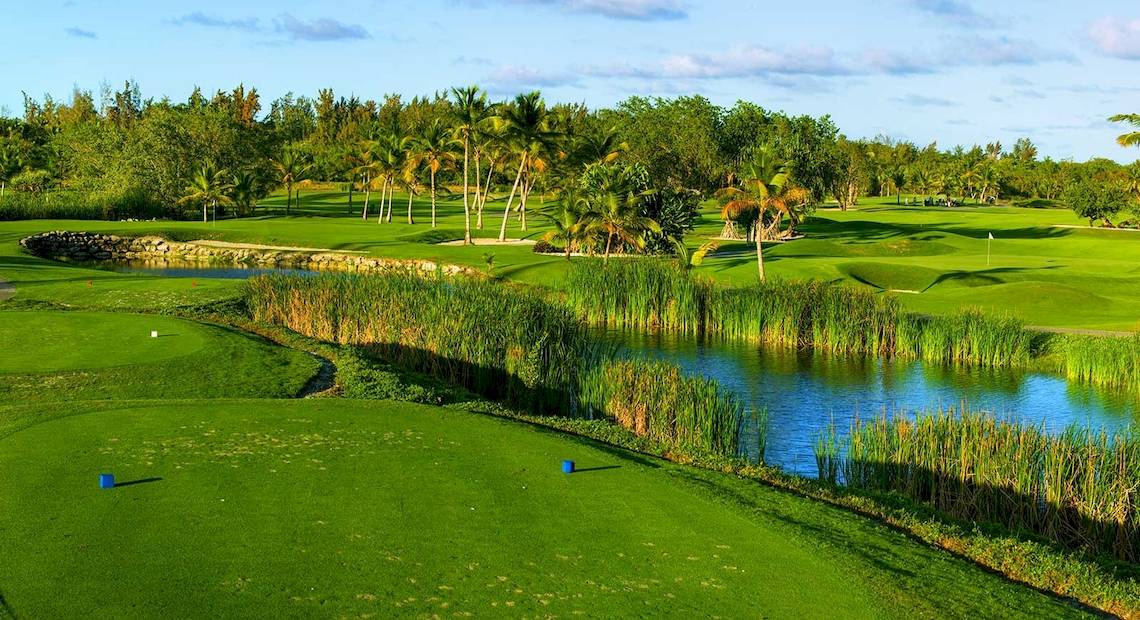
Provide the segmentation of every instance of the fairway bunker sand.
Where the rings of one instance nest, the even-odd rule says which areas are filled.
[[[522,246],[535,245],[537,242],[531,239],[509,239],[502,241],[496,239],[478,238],[472,238],[471,245],[482,246]],[[465,241],[461,240],[455,240],[440,243],[437,245],[452,246],[460,246],[465,245]]]
[[[15,296],[16,292],[15,286],[5,280],[0,279],[0,301],[5,301]]]

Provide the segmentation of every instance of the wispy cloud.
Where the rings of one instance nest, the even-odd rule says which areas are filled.
[[[228,19],[205,14],[200,11],[196,11],[167,21],[173,25],[192,25],[212,28],[229,29],[253,32],[261,30],[260,21],[256,18],[250,18]]]
[[[827,47],[803,47],[783,50],[759,45],[738,46],[724,51],[675,54],[641,64],[617,63],[582,67],[576,70],[583,75],[602,78],[677,79],[704,80],[735,78],[761,78],[773,83],[786,80],[790,75],[823,79],[850,76],[932,74],[963,67],[984,66],[1025,66],[1054,61],[1072,60],[1069,55],[1040,47],[1032,42],[1004,37],[965,37],[951,40],[942,48],[930,51],[913,51],[866,49],[852,53],[842,53]]]
[[[195,26],[283,36],[288,40],[321,42],[345,40],[364,39],[370,36],[366,29],[359,25],[347,24],[331,18],[317,18],[310,20],[301,20],[288,13],[283,13],[274,19],[271,24],[265,24],[257,18],[224,18],[196,11],[167,21],[171,24],[178,26]]]
[[[490,5],[544,5],[575,13],[592,14],[615,19],[642,21],[656,21],[685,19],[689,16],[686,6],[679,0],[452,0],[459,4],[478,7]]]
[[[1140,60],[1140,18],[1130,19],[1106,17],[1096,21],[1089,25],[1086,33],[1089,40],[1097,51],[1107,56],[1130,60]]]
[[[548,72],[530,67],[514,65],[509,65],[496,68],[483,79],[492,94],[516,94],[521,91],[527,90],[568,86],[577,86],[579,82],[579,77],[569,72]]]
[[[659,61],[638,65],[623,63],[587,67],[582,70],[585,74],[597,77],[626,77],[652,79],[716,79],[797,75],[818,76],[834,76],[851,74],[851,70],[843,65],[836,57],[834,51],[828,48],[803,48],[786,52],[762,46],[740,46],[723,52],[678,54],[665,57]]]
[[[325,42],[330,41],[364,39],[369,38],[368,31],[361,26],[352,24],[346,24],[331,18],[319,18],[307,21],[299,20],[287,13],[282,15],[275,21],[277,31],[286,35],[292,40],[315,41]]]
[[[916,107],[953,107],[955,103],[947,99],[914,94],[907,95],[893,98],[893,101]]]
[[[909,4],[920,11],[931,15],[941,20],[947,20],[961,25],[974,26],[981,26],[989,24],[989,20],[979,13],[969,4],[960,0],[908,0]]]
[[[70,27],[65,29],[65,31],[70,37],[89,39],[97,39],[98,35],[94,32],[76,27]]]

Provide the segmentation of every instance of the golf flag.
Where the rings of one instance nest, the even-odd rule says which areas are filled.
[[[991,233],[988,233],[988,238],[989,240],[993,240],[994,238],[991,231]]]

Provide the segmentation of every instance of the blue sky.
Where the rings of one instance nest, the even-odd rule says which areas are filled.
[[[136,79],[147,97],[184,99],[196,84],[208,92],[242,83],[258,87],[265,104],[287,91],[312,95],[321,86],[371,99],[387,93],[427,94],[451,85],[479,83],[499,97],[539,87],[549,100],[609,105],[633,94],[670,96],[697,92],[724,106],[742,98],[793,114],[831,114],[845,134],[856,138],[885,134],[923,144],[936,139],[942,147],[1000,140],[1009,147],[1020,136],[1032,137],[1045,155],[1083,160],[1096,155],[1131,162],[1140,152],[1116,147],[1113,137],[1124,130],[1104,121],[1111,113],[1140,112],[1140,5],[1133,0],[1007,0],[1000,2],[957,0],[803,0],[791,3],[678,0],[351,0],[335,2],[269,1],[44,0],[8,3],[0,33],[1,106],[12,115],[22,111],[22,92],[66,98],[74,85],[97,92],[101,83]]]

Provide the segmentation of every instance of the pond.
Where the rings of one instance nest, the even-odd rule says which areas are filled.
[[[951,407],[987,411],[1004,418],[1044,425],[1052,432],[1074,424],[1111,431],[1125,429],[1134,421],[1138,407],[1137,397],[1070,383],[1060,376],[1025,371],[954,367],[906,361],[831,356],[821,352],[772,350],[737,342],[706,342],[690,337],[599,331],[599,337],[627,354],[653,357],[677,363],[687,372],[713,378],[742,398],[749,406],[766,408],[771,419],[766,461],[798,474],[816,476],[813,446],[820,433],[833,423],[842,436],[855,417],[903,414]],[[756,445],[746,439],[745,446]]]
[[[87,264],[88,266],[102,270],[120,273],[130,273],[185,278],[246,279],[260,275],[275,274],[310,276],[317,275],[317,271],[293,268],[267,267],[252,265],[208,264],[178,261],[104,261]]]
[[[820,433],[833,423],[842,435],[856,416],[896,415],[950,407],[986,411],[1005,418],[1043,425],[1052,432],[1073,424],[1114,431],[1129,428],[1140,409],[1139,396],[1070,383],[1061,376],[1033,372],[944,366],[919,362],[831,356],[821,352],[772,350],[738,342],[704,341],[690,337],[597,330],[596,337],[629,355],[643,355],[677,363],[687,372],[713,378],[754,408],[765,407],[769,415],[770,429],[766,461],[799,475],[816,475],[813,446]],[[97,267],[123,273],[141,273],[173,277],[246,278],[269,273],[313,275],[318,272],[300,269],[142,261],[100,263]],[[755,445],[746,438],[745,445]]]

